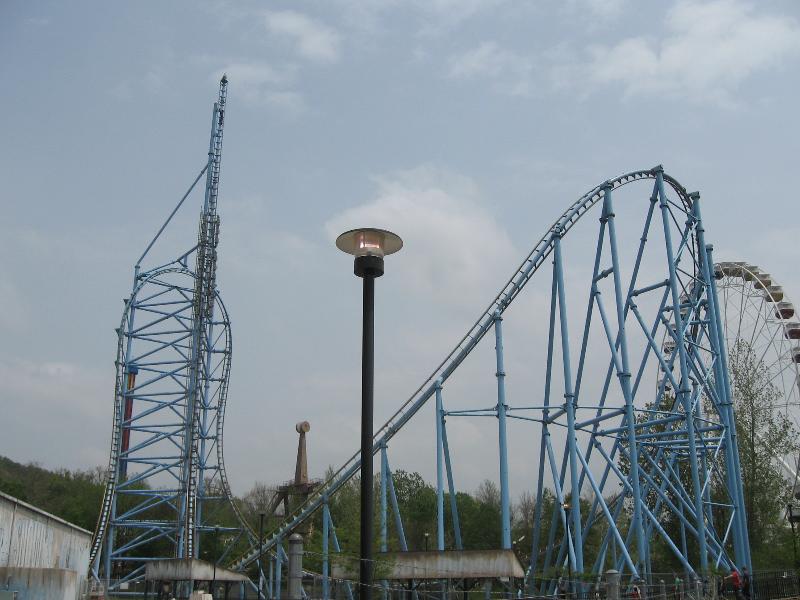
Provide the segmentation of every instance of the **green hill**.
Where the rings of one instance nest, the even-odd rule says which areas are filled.
[[[64,469],[51,471],[34,464],[23,465],[0,455],[0,491],[6,493],[86,529],[94,530],[103,495],[103,477],[101,468],[90,471],[71,471]]]

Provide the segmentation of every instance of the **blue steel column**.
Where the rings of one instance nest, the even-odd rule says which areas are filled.
[[[274,567],[273,560],[270,560],[269,562],[268,583],[267,581],[268,589],[268,598],[271,600],[274,598]]]
[[[195,512],[195,521],[194,526],[197,532],[194,538],[194,557],[199,559],[200,553],[201,537],[203,513],[203,501],[205,497],[205,473],[207,469],[206,439],[210,439],[208,432],[208,415],[210,408],[210,394],[212,374],[213,344],[213,301],[208,318],[209,322],[203,333],[206,337],[206,353],[203,376],[203,393],[202,391],[200,434],[198,460],[198,488]]]
[[[337,553],[341,553],[341,548],[333,521],[329,511],[328,514],[328,519],[331,536],[331,541],[333,546],[333,550]],[[353,600],[353,596],[352,587],[349,581],[346,581],[346,591],[348,600]]]
[[[697,459],[694,422],[690,396],[688,360],[684,340],[684,328],[683,319],[680,313],[680,294],[678,288],[678,280],[672,242],[669,208],[663,182],[663,170],[659,169],[656,174],[659,191],[660,203],[669,271],[669,279],[673,308],[673,315],[677,332],[676,348],[678,352],[681,377],[678,397],[684,409],[686,423],[692,483],[694,491],[694,499],[696,519],[696,526],[700,557],[701,569],[705,574],[708,568],[705,523],[703,512],[702,498]]]
[[[380,544],[381,552],[387,552],[388,548],[387,534],[387,496],[388,492],[387,487],[387,479],[386,464],[382,457],[381,459],[380,480],[380,505],[381,509],[380,534]],[[381,451],[381,458],[386,448],[385,440],[382,440],[380,445]]]
[[[205,334],[204,328],[205,322],[202,310],[204,306],[201,298],[203,291],[201,287],[196,287],[195,291],[194,303],[202,308],[199,312],[194,309],[190,352],[189,381],[186,399],[186,403],[181,491],[182,496],[179,504],[178,525],[178,556],[182,558],[195,557],[193,547],[187,547],[190,540],[194,541],[194,530],[197,525],[194,512],[197,492],[194,488],[194,464],[197,436],[194,417],[196,410],[195,405],[197,401],[201,375],[202,341],[201,336]],[[209,144],[207,176],[201,223],[201,229],[205,229],[213,184],[214,143],[217,132],[219,104],[215,102],[213,107],[211,133]],[[197,278],[201,279],[204,275],[202,265],[198,264]],[[198,258],[204,250],[200,242],[197,249]]]
[[[631,376],[629,362],[625,324],[625,306],[620,278],[620,270],[614,218],[610,187],[606,187],[605,191],[602,218],[606,220],[608,229],[611,252],[618,325],[618,336],[622,370],[618,375],[622,389],[625,403],[631,469],[630,474],[632,485],[634,505],[634,526],[636,534],[639,565],[646,569],[646,561],[647,545],[645,541],[641,507],[642,499],[640,485],[635,415],[630,380]]]
[[[322,531],[322,600],[329,600],[329,539],[330,535],[329,526],[330,517],[329,510],[329,505],[326,497],[323,504]]]
[[[749,543],[745,542],[747,534],[744,526],[745,536],[742,538],[741,518],[744,514],[742,492],[740,482],[740,469],[733,450],[735,443],[735,424],[730,413],[732,409],[732,401],[728,385],[728,370],[724,336],[722,332],[720,314],[718,308],[711,246],[706,244],[700,206],[700,196],[698,192],[691,195],[693,201],[692,210],[697,223],[697,231],[698,247],[702,249],[699,259],[703,267],[703,273],[708,285],[707,292],[709,320],[711,333],[718,355],[714,363],[715,377],[720,403],[719,412],[725,428],[724,434],[726,447],[725,456],[727,484],[731,494],[734,508],[734,523],[733,532],[734,552],[737,564],[743,562],[751,567],[749,560]]]
[[[563,365],[565,397],[565,405],[568,429],[567,436],[571,489],[571,509],[567,517],[572,519],[571,533],[573,550],[575,558],[575,569],[576,573],[582,573],[584,568],[583,561],[582,522],[580,503],[580,489],[578,469],[579,464],[575,426],[575,400],[571,369],[569,340],[565,290],[561,249],[561,238],[562,232],[558,231],[555,236],[554,243],[554,253],[558,292],[559,316]]]
[[[387,475],[384,462],[381,458],[380,479],[380,550],[383,554],[388,551],[387,510],[388,512],[387,499],[388,494],[387,485]],[[384,578],[382,581],[382,595],[384,599],[387,597],[388,582]],[[386,440],[381,440],[380,446],[382,454],[386,447]]]
[[[282,561],[281,553],[283,552],[282,540],[278,539],[276,546],[275,559],[276,563],[275,570],[275,584],[274,597],[276,600],[280,600],[281,596]]]
[[[117,501],[118,497],[116,492],[113,497],[112,502],[109,526],[106,535],[106,549],[104,565],[107,587],[111,577],[112,557],[114,547],[116,528],[114,524],[117,514]],[[132,292],[128,300],[129,310],[127,322],[127,336],[125,357],[126,361],[130,360],[132,347],[136,292],[141,268],[137,265],[134,270],[134,276]],[[119,430],[119,443],[121,449],[122,433],[122,422],[124,419],[124,408],[120,411]],[[118,458],[115,469],[114,479],[117,484],[119,483],[120,467],[120,463]],[[127,394],[127,377],[123,377],[123,389]]]
[[[550,313],[548,335],[548,344],[544,392],[544,405],[540,443],[539,466],[536,503],[535,507],[533,536],[530,563],[531,575],[535,578],[538,563],[539,547],[541,532],[541,517],[543,502],[545,462],[546,450],[550,434],[548,424],[550,415],[549,413],[555,327],[555,316],[557,292],[557,276],[554,267],[552,276]],[[534,591],[535,583],[530,585],[530,592]]]
[[[511,549],[510,504],[509,492],[507,446],[506,419],[507,403],[506,405],[504,380],[505,376],[503,356],[502,319],[500,312],[496,311],[493,316],[496,342],[496,352],[497,404],[496,409],[498,421],[499,443],[501,510],[502,549]],[[436,395],[438,401],[441,395]]]
[[[453,476],[448,443],[445,416],[443,411],[441,418],[442,444],[450,498],[451,516],[453,523],[455,547],[458,551],[463,549],[459,517],[457,505],[457,499]]]
[[[719,357],[718,361],[721,373],[719,377],[724,397],[720,399],[724,404],[721,408],[720,413],[726,419],[725,428],[726,447],[725,457],[729,488],[732,492],[736,520],[734,524],[734,540],[739,539],[740,547],[735,549],[737,565],[744,563],[748,565],[748,569],[752,572],[752,564],[741,476],[741,467],[739,461],[738,441],[736,432],[729,376],[728,364],[720,312],[717,300],[716,282],[713,276],[713,246],[709,244],[705,246],[705,253],[707,269],[710,273],[709,282],[711,289],[708,295],[710,308],[713,307],[712,327],[716,334]],[[698,206],[697,218],[700,219]]]
[[[395,526],[397,533],[401,551],[407,552],[408,548],[401,516],[392,477],[391,470],[389,466],[387,450],[385,444],[381,449],[382,470],[385,469],[387,486],[389,493],[389,497],[395,517]]]
[[[436,458],[437,480],[437,549],[443,552],[445,543],[444,528],[444,485],[443,462],[442,431],[442,420],[443,416],[442,399],[442,381],[440,377],[436,382],[435,394],[436,402],[435,410],[436,430]]]

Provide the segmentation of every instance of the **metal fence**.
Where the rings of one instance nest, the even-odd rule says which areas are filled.
[[[759,571],[751,575],[750,590],[734,590],[730,580],[718,575],[696,579],[673,573],[653,574],[649,582],[633,581],[624,577],[605,576],[592,580],[583,579],[549,578],[529,581],[526,591],[521,580],[424,580],[401,582],[376,582],[372,597],[376,600],[773,600],[800,599],[800,579],[796,571]],[[326,581],[319,575],[304,573],[302,580],[303,600],[358,600],[358,582],[330,578]],[[145,597],[143,581],[119,593],[106,596],[116,598],[188,598],[189,591],[179,586],[165,595],[165,591],[150,588]],[[276,580],[271,589],[266,584],[263,598],[289,600],[285,577],[279,593]],[[228,589],[228,599],[257,599],[259,593],[247,585],[242,589]],[[217,587],[214,600],[225,598],[224,587]]]
[[[721,575],[706,576],[701,578],[691,578],[681,573],[653,574],[648,582],[626,580],[622,578],[615,582],[613,577],[604,576],[593,581],[558,578],[539,579],[529,582],[528,593],[522,597],[537,600],[761,600],[800,599],[800,579],[797,572],[789,570],[775,571],[760,571],[751,575],[749,588],[734,589],[731,578]]]

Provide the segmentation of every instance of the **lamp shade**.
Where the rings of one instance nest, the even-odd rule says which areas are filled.
[[[359,228],[342,233],[336,240],[336,246],[342,251],[357,257],[362,256],[376,256],[381,257],[395,253],[403,247],[402,238],[387,230],[372,228]]]

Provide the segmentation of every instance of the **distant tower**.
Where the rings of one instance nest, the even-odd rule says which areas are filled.
[[[310,423],[307,421],[303,421],[296,424],[296,430],[299,434],[298,446],[296,464],[294,485],[297,487],[308,485],[308,471],[307,462],[306,435],[310,430]]]
[[[283,503],[284,515],[288,515],[306,501],[309,496],[320,484],[320,480],[309,480],[308,473],[306,439],[306,435],[311,429],[309,421],[302,421],[297,423],[295,428],[299,436],[294,479],[280,486],[268,512],[272,514],[279,505]],[[311,521],[299,525],[294,531],[303,535],[310,533]]]

